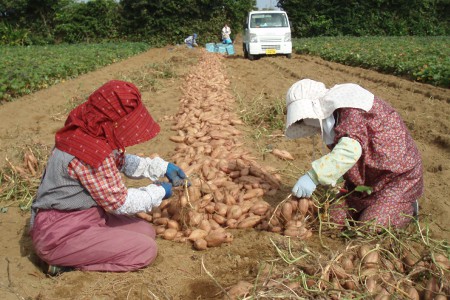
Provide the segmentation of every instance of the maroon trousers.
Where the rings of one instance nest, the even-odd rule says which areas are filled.
[[[108,214],[102,208],[94,207],[86,210],[76,211],[42,210],[37,214],[32,231],[30,232],[37,255],[50,265],[75,267],[76,269],[90,271],[109,271],[118,272],[135,270],[147,266],[157,257],[157,246],[155,240],[155,232],[153,226],[146,221],[133,217]]]

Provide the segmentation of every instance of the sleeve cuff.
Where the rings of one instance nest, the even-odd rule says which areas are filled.
[[[307,171],[308,176],[309,176],[314,183],[314,184],[318,185],[320,184],[318,178],[317,173],[313,170],[315,169],[310,169],[312,170]]]

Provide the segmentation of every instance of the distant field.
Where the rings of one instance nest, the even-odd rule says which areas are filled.
[[[348,65],[362,67],[400,76],[404,76],[410,79],[443,87],[450,88],[450,36],[432,37],[420,37],[408,36],[406,37],[323,37],[294,39],[293,46],[297,53],[308,54],[319,56],[326,60],[337,62]]]
[[[325,59],[353,66],[358,66],[396,75],[442,87],[450,88],[450,36],[443,37],[325,37],[294,39],[294,48],[297,53],[309,54],[319,56]],[[106,43],[102,44],[83,44],[69,45],[13,47],[0,45],[0,102],[11,101],[16,98],[36,91],[67,79],[73,78],[101,67],[127,58],[147,50],[150,46],[145,43]]]
[[[127,58],[149,49],[149,45],[144,43],[106,43],[102,44],[87,44],[65,45],[43,46],[0,46],[0,102],[10,101],[14,98],[28,94],[70,78],[73,78],[101,67]]]

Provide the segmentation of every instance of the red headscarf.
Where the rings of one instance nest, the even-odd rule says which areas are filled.
[[[88,100],[71,111],[66,121],[65,126],[56,133],[55,142],[56,148],[73,155],[84,162],[95,168],[99,167],[103,161],[113,150],[118,149],[123,153],[126,147],[150,140],[159,133],[160,127],[153,119],[141,101],[141,94],[134,84],[122,81],[112,80],[102,86],[89,96]]]

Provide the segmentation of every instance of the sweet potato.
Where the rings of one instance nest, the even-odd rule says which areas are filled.
[[[288,151],[279,149],[273,149],[271,152],[272,154],[281,159],[286,160],[294,160],[294,158]]]
[[[290,237],[297,237],[301,236],[300,230],[297,228],[289,228],[284,230],[284,235]]]
[[[245,213],[249,212],[249,211],[254,204],[254,201],[244,201],[239,204],[241,208],[243,213]]]
[[[209,204],[205,206],[205,211],[210,214],[214,213],[215,211],[215,203],[209,203]]]
[[[232,286],[228,292],[228,296],[226,299],[230,298],[232,300],[236,300],[244,298],[250,291],[253,287],[254,286],[250,283],[246,281],[239,281],[236,285]]]
[[[368,267],[373,267],[377,265],[379,261],[379,254],[377,250],[370,250],[372,251],[367,252],[363,259],[362,258],[362,263]]]
[[[344,279],[349,278],[350,275],[346,272],[343,268],[336,264],[334,264],[331,269],[334,275],[339,279]]]
[[[159,235],[163,234],[166,229],[165,226],[156,226],[155,229],[156,234]]]
[[[286,228],[299,228],[303,226],[304,225],[302,221],[300,220],[293,220],[293,219],[285,223]]]
[[[298,206],[297,208],[298,212],[304,216],[308,213],[309,205],[308,199],[303,198],[298,200]]]
[[[221,225],[225,224],[226,220],[227,219],[223,216],[218,214],[213,214],[212,216],[213,220],[217,222],[217,223]]]
[[[276,233],[281,233],[282,231],[282,227],[280,226],[273,226],[269,224],[270,231]]]
[[[209,221],[207,220],[202,220],[199,225],[198,227],[203,230],[207,232],[208,234],[211,230],[211,225]]]
[[[270,204],[263,200],[258,200],[260,201],[256,201],[252,207],[250,208],[249,212],[254,213],[252,214],[263,216],[267,211],[270,207]]]
[[[170,228],[178,230],[176,231],[180,230],[180,226],[178,222],[174,220],[169,220],[167,224],[167,228]]]
[[[169,219],[166,217],[161,217],[153,220],[153,224],[158,225],[156,226],[161,225],[165,225],[168,223]]]
[[[180,136],[179,135],[175,136],[170,136],[169,139],[174,142],[179,143],[183,143],[185,141],[185,137],[184,136]]]
[[[144,212],[140,212],[136,214],[136,216],[149,222],[152,222],[153,218],[153,216]]]
[[[262,178],[250,175],[243,175],[241,170],[240,176],[235,179],[234,181],[238,183],[251,184],[259,184],[262,180]],[[246,169],[248,169],[247,167]]]
[[[358,257],[361,259],[363,259],[370,250],[370,246],[369,246],[365,244],[363,245],[361,245],[358,249]]]
[[[225,197],[223,192],[221,190],[217,189],[213,191],[213,193],[215,201],[219,202],[223,202],[224,201],[224,197]]]
[[[264,194],[264,190],[262,189],[253,189],[248,191],[244,194],[243,199],[246,200],[254,198],[263,196]]]
[[[281,210],[281,217],[287,222],[291,220],[292,216],[292,204],[290,202],[286,202],[282,205]]]
[[[194,241],[198,240],[199,239],[204,239],[208,234],[208,232],[202,229],[196,229],[191,232],[191,233],[188,237],[189,240]]]
[[[197,250],[206,250],[207,248],[207,241],[203,239],[198,239],[194,241],[194,248]]]
[[[251,216],[244,219],[237,224],[237,228],[242,229],[247,228],[251,228],[258,224],[261,220],[261,216],[255,215],[253,216]]]
[[[441,254],[434,254],[434,259],[437,265],[441,267],[442,269],[446,270],[450,270],[450,263],[447,257]]]
[[[351,259],[347,257],[345,257],[344,259],[343,257],[341,264],[344,269],[345,270],[349,272],[353,270],[354,266],[354,265]]]
[[[238,205],[233,205],[228,209],[227,214],[227,219],[235,219],[237,220],[242,214],[242,210],[240,206]]]
[[[224,203],[219,202],[215,204],[215,209],[216,213],[222,216],[224,216],[226,215],[228,210],[228,206]]]
[[[173,228],[168,228],[170,229],[166,229],[163,234],[163,238],[167,240],[173,240],[177,234],[178,231],[177,230]]]
[[[415,300],[420,300],[420,296],[418,292],[414,287],[410,286],[411,287],[407,287],[405,291],[407,293],[408,297],[408,299]],[[447,298],[442,298],[445,299]]]
[[[189,199],[191,202],[195,202],[201,197],[201,193],[199,188],[195,186],[188,187]]]
[[[229,206],[235,205],[236,203],[236,201],[234,197],[227,191],[225,191],[224,194],[224,203],[228,205]]]
[[[225,224],[227,228],[233,229],[237,228],[237,223],[238,223],[236,219],[227,219],[226,224]]]
[[[203,215],[200,213],[194,211],[190,211],[188,215],[189,215],[189,225],[194,227],[198,225],[201,221],[203,219]]]
[[[215,247],[219,246],[226,241],[227,236],[225,231],[219,230],[212,230],[205,238],[208,247]]]
[[[214,219],[210,219],[209,221],[211,228],[211,230],[218,230],[223,229],[220,224],[217,223]]]

